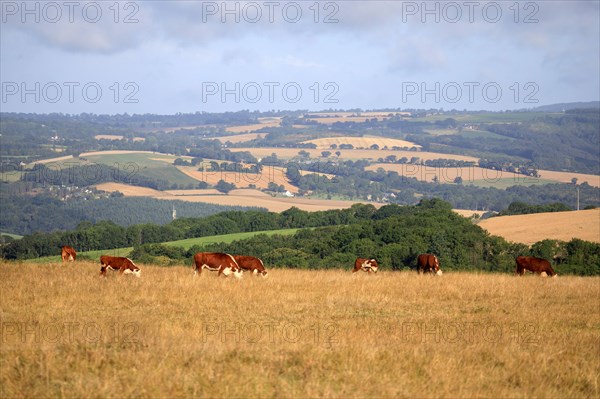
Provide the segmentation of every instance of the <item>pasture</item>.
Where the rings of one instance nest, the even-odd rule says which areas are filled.
[[[600,368],[599,317],[600,278],[560,277],[555,279],[494,274],[446,273],[439,278],[406,272],[352,273],[348,270],[314,271],[271,269],[268,278],[228,279],[204,272],[195,279],[190,267],[161,268],[142,264],[142,278],[110,276],[101,280],[98,262],[67,264],[0,263],[0,307],[1,311],[0,388],[1,397],[476,397],[598,397]]]

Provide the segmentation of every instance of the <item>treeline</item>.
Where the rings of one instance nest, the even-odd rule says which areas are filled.
[[[131,255],[138,262],[167,265],[172,264],[191,264],[193,254],[202,251],[213,251],[256,256],[262,259],[268,267],[285,267],[309,269],[351,268],[356,257],[376,257],[383,270],[404,270],[416,268],[416,257],[422,253],[433,253],[438,256],[442,269],[446,271],[459,270],[513,273],[515,268],[515,257],[521,255],[531,255],[557,261],[556,269],[559,274],[600,275],[600,244],[574,239],[569,242],[546,240],[537,243],[530,247],[523,244],[508,243],[502,238],[490,235],[467,219],[452,212],[449,204],[438,200],[423,200],[417,206],[405,207],[390,205],[378,210],[363,208],[370,216],[349,224],[299,230],[294,236],[270,235],[260,235],[230,243],[208,244],[187,249],[159,244],[149,244],[136,247]]]
[[[90,223],[95,223],[105,220],[124,227],[142,223],[148,223],[160,225],[166,224],[172,221],[172,210],[175,206],[178,218],[192,217],[197,218],[204,217],[228,210],[247,210],[258,209],[251,207],[226,206],[204,203],[194,203],[182,201],[171,201],[142,197],[129,198],[125,197],[115,197],[92,199],[79,198],[66,201],[44,195],[8,195],[0,190],[0,202],[2,206],[2,216],[0,220],[0,231],[23,235],[37,233],[48,233],[75,229],[79,224],[83,226]],[[56,233],[60,235],[65,233]]]
[[[580,207],[600,206],[600,189],[585,183],[576,186],[572,184],[562,183],[538,185],[526,185],[527,180],[533,182],[531,177],[520,177],[526,182],[515,180],[515,185],[504,190],[491,187],[480,187],[472,185],[465,177],[462,184],[449,184],[431,183],[420,181],[413,177],[400,175],[396,172],[380,169],[376,171],[364,171],[367,161],[344,161],[337,163],[327,163],[317,162],[306,164],[295,164],[287,169],[287,178],[303,192],[311,192],[325,196],[339,196],[355,199],[367,200],[368,198],[406,205],[415,205],[420,197],[439,198],[451,203],[453,207],[461,209],[482,209],[496,211],[504,210],[510,203],[520,201],[536,205],[560,202],[575,207],[577,200],[577,186],[579,189]],[[299,169],[337,175],[332,178],[319,174],[300,174]],[[439,179],[443,179],[443,169],[440,169]]]
[[[191,238],[233,233],[259,231],[289,228],[299,228],[348,224],[367,219],[374,213],[378,213],[372,205],[357,204],[348,209],[313,212],[308,212],[293,208],[280,213],[257,211],[228,211],[202,218],[180,218],[164,225],[160,225],[149,223],[132,225],[125,227],[109,221],[100,221],[94,224],[87,222],[80,223],[74,230],[64,232],[38,233],[24,236],[22,239],[10,242],[2,247],[2,257],[8,259],[27,259],[60,254],[61,245],[71,245],[79,251],[103,250]],[[175,202],[179,212],[179,207],[183,202]],[[166,215],[171,215],[171,210],[167,209]],[[37,225],[34,220],[33,226]]]
[[[509,205],[508,208],[498,213],[497,216],[519,215],[526,214],[540,213],[551,212],[558,212],[571,211],[574,209],[562,203],[554,203],[542,205],[533,205],[518,201],[519,202],[514,202]]]

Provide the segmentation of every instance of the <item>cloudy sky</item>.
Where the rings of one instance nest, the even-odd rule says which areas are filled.
[[[519,109],[554,103],[598,100],[600,96],[600,9],[598,1],[464,1],[452,2],[370,1],[168,1],[27,2],[2,0],[0,45],[1,111],[83,113],[164,113],[235,110],[426,108],[489,110]]]

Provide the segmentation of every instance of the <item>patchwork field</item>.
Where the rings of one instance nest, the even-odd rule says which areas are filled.
[[[279,196],[275,197],[260,191],[251,189],[238,189],[230,191],[228,194],[221,194],[215,195],[213,190],[197,190],[204,193],[199,195],[187,194],[182,195],[177,192],[181,191],[186,192],[189,190],[178,190],[160,191],[118,183],[105,183],[96,185],[97,189],[109,192],[118,191],[122,192],[126,196],[147,196],[153,198],[165,200],[178,200],[192,202],[201,202],[221,205],[240,206],[251,206],[264,208],[273,212],[281,212],[295,206],[301,210],[314,211],[334,209],[343,209],[351,207],[354,203],[367,203],[363,201],[352,201],[319,199],[299,197],[283,197]],[[379,207],[384,204],[372,203],[374,206]]]
[[[199,171],[197,167],[177,166],[177,169],[192,178],[198,181],[203,181],[214,186],[221,180],[234,184],[239,188],[247,188],[250,184],[254,184],[259,189],[267,189],[270,182],[279,185],[283,185],[285,189],[293,193],[298,193],[298,188],[290,183],[285,176],[285,168],[272,166],[265,167],[260,173],[231,172],[225,171],[214,172],[208,171]]]
[[[376,163],[369,166],[364,169],[374,171],[380,168],[389,171],[395,171],[400,175],[409,178],[415,178],[420,181],[433,182],[436,177],[439,183],[453,183],[458,176],[463,179],[463,184],[473,184],[481,186],[490,186],[497,187],[502,186],[523,185],[542,184],[552,182],[551,180],[531,177],[510,172],[487,169],[473,166],[457,168],[453,167],[438,167],[409,164]]]
[[[523,215],[506,216],[489,218],[480,222],[478,225],[494,235],[501,236],[510,241],[531,244],[544,239],[551,239],[568,241],[574,238],[595,242],[600,242],[600,209],[585,210],[565,212],[542,213]]]
[[[348,271],[306,271],[272,268],[267,279],[246,277],[240,280],[221,278],[207,272],[194,279],[190,268],[141,265],[142,278],[110,276],[100,280],[97,263],[79,262],[67,265],[0,264],[1,345],[0,350],[0,397],[335,397],[503,397],[598,397],[600,372],[599,317],[596,300],[600,294],[600,279],[562,276],[556,279],[447,272],[440,278],[383,270],[376,275],[353,274]]]
[[[356,148],[362,148],[367,149],[376,144],[380,149],[386,146],[390,149],[395,146],[402,148],[409,148],[413,147],[418,148],[422,148],[418,144],[403,140],[375,136],[353,137],[346,137],[343,136],[339,137],[335,137],[316,139],[303,142],[306,143],[311,143],[316,145],[317,149],[330,150],[333,143],[337,146],[344,144],[349,144]]]
[[[338,122],[351,122],[362,123],[374,118],[381,120],[387,119],[391,116],[401,115],[402,116],[410,116],[411,112],[361,112],[359,116],[353,112],[326,112],[322,113],[312,113],[308,115],[308,119],[324,124],[332,124]]]
[[[356,160],[360,159],[377,160],[394,154],[398,158],[406,157],[410,160],[413,156],[423,160],[448,159],[478,162],[478,158],[468,156],[449,154],[420,151],[369,150],[360,150],[356,149],[342,150],[338,149],[336,150],[328,150],[332,153],[331,157],[336,157],[335,152],[339,151],[341,154],[339,158],[349,160]],[[290,159],[298,156],[298,152],[305,151],[309,153],[311,158],[322,158],[322,149],[279,148],[275,147],[271,147],[251,148],[245,147],[243,148],[231,148],[231,152],[249,151],[254,157],[261,158],[272,155],[274,153],[281,159]]]

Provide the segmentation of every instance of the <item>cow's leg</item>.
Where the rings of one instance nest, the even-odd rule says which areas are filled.
[[[100,273],[100,277],[106,277],[106,271],[107,267],[103,265],[101,267]]]

